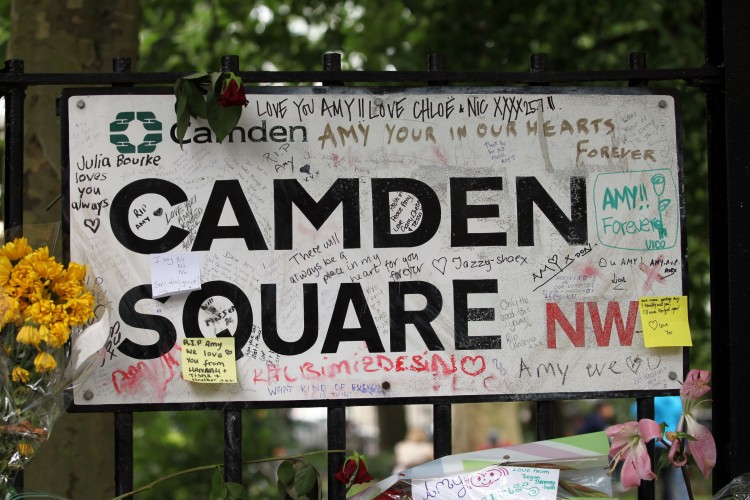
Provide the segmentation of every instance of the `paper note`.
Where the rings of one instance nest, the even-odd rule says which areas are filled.
[[[557,493],[560,471],[556,469],[546,469],[493,465],[478,471],[433,479],[412,479],[412,498],[416,500],[443,499],[523,500],[527,499],[544,500],[553,500],[557,498]]]
[[[199,254],[188,252],[151,255],[151,267],[152,297],[155,298],[201,289],[200,266]]]
[[[237,383],[237,374],[235,356],[235,339],[231,337],[222,337],[220,338],[184,338],[182,342],[182,371],[184,380],[199,383]]]
[[[688,304],[686,296],[662,296],[660,297],[639,297],[639,307],[644,337],[645,347],[678,346],[692,346],[688,317]]]

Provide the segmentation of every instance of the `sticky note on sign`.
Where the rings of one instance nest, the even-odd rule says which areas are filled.
[[[639,297],[639,307],[644,337],[645,347],[684,346],[692,346],[688,317],[688,302],[686,296],[661,296],[659,297]]]
[[[222,337],[220,338],[184,338],[182,342],[182,372],[184,380],[199,383],[237,383],[237,373],[235,355],[235,341],[233,337]]]
[[[201,288],[200,261],[198,254],[190,252],[182,252],[180,253],[158,254],[151,254],[151,269],[152,297],[156,298],[199,289]]]

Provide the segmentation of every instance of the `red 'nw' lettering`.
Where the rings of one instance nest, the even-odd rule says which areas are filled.
[[[626,325],[623,321],[620,303],[615,301],[610,301],[607,306],[606,316],[602,324],[598,303],[594,302],[586,302],[597,345],[601,347],[609,347],[613,324],[617,332],[620,346],[631,346],[638,312],[638,301],[630,301]],[[547,325],[547,345],[549,349],[557,348],[556,333],[558,324],[575,347],[585,347],[585,315],[583,302],[576,302],[575,328],[557,303],[546,303]]]

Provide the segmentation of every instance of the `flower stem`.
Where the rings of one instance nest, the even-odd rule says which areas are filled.
[[[694,500],[694,497],[689,478],[688,474],[687,467],[683,466],[684,467],[680,467],[685,482],[688,495],[688,496],[690,500]]]
[[[141,492],[146,491],[158,484],[167,480],[187,474],[209,470],[219,468],[225,465],[221,463],[195,467],[175,472],[159,478],[141,487],[113,498],[112,500],[121,500]],[[291,459],[301,459],[312,456],[321,454],[338,453],[348,453],[353,450],[319,450],[290,456],[276,457],[249,460],[243,462],[244,465],[286,460]]]

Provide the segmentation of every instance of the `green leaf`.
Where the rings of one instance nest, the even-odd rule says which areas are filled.
[[[316,469],[310,464],[306,464],[297,470],[294,477],[294,486],[297,493],[301,496],[307,495],[313,491],[316,487],[316,484],[318,480],[318,474]]]
[[[224,73],[218,72],[213,72],[209,74],[210,79],[210,83],[209,87],[208,92],[209,97],[220,94],[221,90],[220,85],[217,89],[217,83],[219,86],[223,79]]]
[[[197,72],[190,75],[182,77],[182,79],[186,80],[190,80],[201,79],[208,77],[210,75],[206,72]]]
[[[683,432],[677,432],[676,434],[675,432],[676,437],[680,439],[686,439],[690,441],[698,441],[698,439],[691,435],[691,434]]]
[[[283,484],[287,484],[291,483],[294,478],[294,467],[291,461],[285,459],[279,466],[277,472],[278,478]]]
[[[664,212],[671,202],[671,199],[664,199],[659,201],[658,207],[658,211],[660,212]]]
[[[227,489],[223,479],[223,469],[220,467],[218,467],[212,477],[212,483],[211,490],[209,496],[210,500],[225,500],[227,493]]]
[[[655,467],[654,470],[657,475],[661,472],[660,471],[671,466],[670,463],[668,454],[666,451],[659,454],[659,458]]]
[[[178,79],[175,83],[174,87],[174,91],[176,99],[175,104],[175,111],[177,116],[179,116],[183,113],[187,106],[186,83],[183,79]]]
[[[207,102],[207,116],[210,128],[216,136],[216,142],[221,143],[226,136],[235,128],[241,116],[242,110],[242,106],[222,106],[214,94]]]
[[[227,490],[229,500],[241,500],[245,499],[245,489],[242,484],[231,482],[226,482],[225,486]]]
[[[190,82],[185,82],[185,91],[187,102],[187,106],[190,111],[191,116],[206,118],[206,102],[203,94],[198,86]]]

